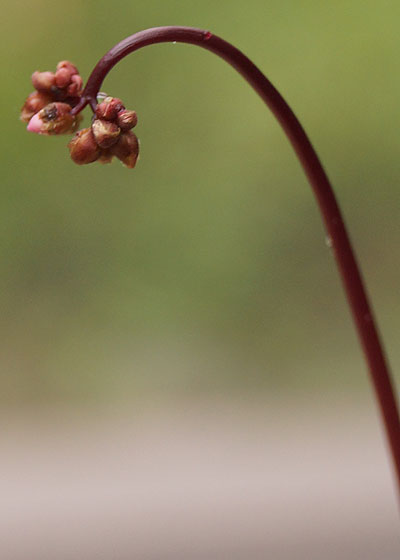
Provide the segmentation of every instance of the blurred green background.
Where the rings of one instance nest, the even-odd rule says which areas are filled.
[[[1,153],[0,387],[2,403],[102,402],[186,395],[296,392],[323,395],[336,390],[370,398],[365,366],[312,193],[290,146],[272,115],[238,74],[216,56],[192,46],[166,44],[144,49],[120,62],[101,88],[138,112],[141,159],[135,171],[118,165],[77,167],[69,160],[66,137],[48,138],[27,134],[18,119],[23,100],[31,92],[30,75],[35,70],[54,70],[59,59],[74,61],[85,80],[98,59],[119,40],[146,27],[175,24],[207,28],[238,46],[261,68],[284,95],[307,130],[333,182],[364,272],[395,376],[400,369],[399,162],[399,2],[389,1],[261,1],[145,2],[74,0],[64,3],[37,0],[33,5],[17,0],[3,7],[1,121],[4,125]]]

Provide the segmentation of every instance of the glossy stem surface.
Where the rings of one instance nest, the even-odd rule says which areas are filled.
[[[222,58],[235,68],[255,90],[274,114],[284,130],[297,155],[315,194],[334,253],[363,350],[366,358],[392,456],[398,491],[400,498],[400,423],[396,399],[389,370],[362,279],[341,214],[328,178],[311,143],[294,113],[277,90],[255,65],[242,53],[229,43],[208,31],[193,28],[173,26],[154,28],[139,32],[125,39],[112,48],[98,63],[91,74],[84,90],[81,103],[72,111],[77,113],[88,103],[95,108],[97,94],[105,77],[115,64],[127,55],[145,46],[165,42],[180,42],[196,45],[208,50]]]

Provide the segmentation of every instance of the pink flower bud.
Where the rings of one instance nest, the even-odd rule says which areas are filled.
[[[70,155],[73,161],[79,165],[91,163],[97,160],[101,154],[101,150],[95,141],[91,128],[79,130],[68,145],[70,151]]]
[[[78,74],[79,74],[79,72],[76,66],[71,63],[70,61],[64,60],[65,61],[60,61],[57,65],[57,71],[61,69],[67,69],[70,73],[71,75]]]
[[[110,147],[117,142],[119,136],[121,131],[119,127],[116,124],[106,120],[96,119],[92,124],[92,131],[96,142],[100,147],[105,149]]]
[[[112,120],[116,119],[118,112],[124,109],[124,106],[119,98],[107,97],[104,101],[97,105],[96,110],[96,116],[101,119]]]
[[[42,132],[43,122],[39,117],[39,113],[36,113],[30,120],[27,127],[27,130],[31,132],[41,134]]]
[[[61,68],[55,72],[55,83],[58,88],[64,88],[68,86],[71,80],[72,75],[70,70],[66,68]]]
[[[32,117],[27,127],[28,131],[40,134],[49,135],[55,135],[74,132],[79,123],[80,117],[73,116],[70,114],[71,106],[65,103],[55,102],[47,105]]]
[[[130,168],[134,168],[139,154],[139,145],[138,140],[135,134],[130,131],[128,131],[121,134],[118,141],[115,145],[110,148],[112,154],[119,158],[126,167]]]
[[[125,131],[130,129],[136,126],[137,122],[137,115],[135,111],[123,110],[118,113],[117,119],[117,123],[121,130]]]
[[[25,122],[29,122],[30,119],[38,112],[47,105],[53,101],[50,95],[42,92],[35,91],[28,96],[21,110],[21,114],[20,119]]]
[[[32,74],[32,82],[34,87],[39,91],[50,92],[52,87],[55,85],[55,74],[51,72],[45,71],[47,72],[39,72],[37,71]]]
[[[77,74],[76,74],[71,77],[70,83],[67,89],[67,95],[71,97],[76,97],[80,95],[82,90],[83,84],[83,82],[81,76]]]

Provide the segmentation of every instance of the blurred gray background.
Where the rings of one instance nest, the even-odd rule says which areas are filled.
[[[35,70],[54,70],[58,60],[71,59],[86,79],[98,59],[117,42],[136,31],[157,25],[180,24],[209,29],[242,49],[281,91],[307,130],[333,182],[365,276],[396,381],[400,383],[399,308],[400,179],[398,2],[290,0],[191,2],[72,0],[67,3],[14,1],[3,7],[1,141],[0,371],[4,505],[0,507],[0,526],[5,558],[12,560],[92,558],[198,560],[275,558],[397,558],[400,550],[396,499],[386,450],[364,363],[335,266],[309,185],[277,122],[242,78],[218,58],[194,46],[165,44],[144,49],[123,60],[110,74],[101,88],[138,112],[141,159],[133,172],[117,164],[78,167],[69,160],[66,137],[46,138],[26,133],[18,118],[25,97],[31,92],[30,75]]]

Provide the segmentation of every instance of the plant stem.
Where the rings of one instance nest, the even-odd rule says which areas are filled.
[[[165,42],[179,42],[193,44],[208,50],[222,58],[238,71],[260,96],[273,113],[283,128],[299,159],[316,197],[328,235],[332,245],[351,311],[369,369],[377,401],[380,408],[389,446],[391,451],[398,492],[400,498],[400,424],[398,410],[389,370],[362,279],[341,214],[328,178],[311,143],[294,113],[277,90],[253,63],[242,53],[229,43],[208,31],[187,27],[171,26],[150,29],[136,33],[117,44],[100,60],[92,72],[83,93],[82,101],[71,111],[76,114],[88,103],[95,108],[97,94],[105,77],[115,64],[130,53],[148,45]]]

